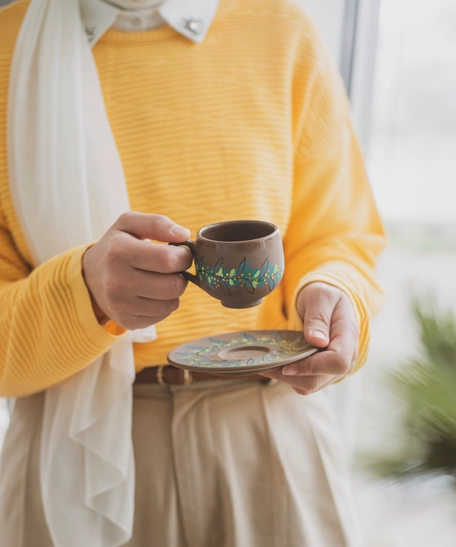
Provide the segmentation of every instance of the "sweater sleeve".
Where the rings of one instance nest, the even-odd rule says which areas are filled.
[[[338,287],[347,294],[353,305],[360,328],[358,368],[366,361],[369,341],[369,319],[382,303],[382,293],[375,280],[375,261],[385,244],[385,235],[375,204],[356,137],[352,128],[347,97],[341,79],[316,35],[311,52],[313,59],[310,70],[305,74],[306,84],[297,79],[295,95],[302,98],[295,120],[297,126],[294,175],[294,189],[291,219],[284,240],[286,267],[284,288],[290,328],[301,329],[303,324],[296,311],[296,299],[300,290],[309,283],[319,281]]]
[[[91,306],[90,297],[82,276],[82,257],[86,247],[73,249],[53,258],[32,271],[21,258],[12,240],[4,218],[0,211],[0,397],[18,397],[38,392],[62,381],[81,370],[92,362],[116,341],[117,337],[98,324]]]

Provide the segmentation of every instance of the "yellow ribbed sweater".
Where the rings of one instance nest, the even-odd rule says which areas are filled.
[[[294,302],[297,290],[312,280],[326,281],[346,291],[353,303],[361,326],[359,366],[365,361],[369,336],[369,317],[377,309],[381,294],[373,279],[374,261],[385,241],[350,120],[343,86],[310,20],[289,0],[222,0],[215,20],[203,44],[195,45],[167,26],[147,32],[129,33],[109,30],[94,49],[108,114],[124,167],[132,210],[165,215],[195,232],[205,224],[232,219],[263,219],[279,225],[284,240],[286,271],[281,286],[258,307],[247,310],[229,310],[191,284],[185,292],[179,310],[157,325],[158,341],[134,347],[137,368],[166,363],[166,355],[174,346],[197,337],[252,328],[299,328]],[[13,206],[8,179],[6,140],[6,116],[9,72],[15,40],[28,3],[20,1],[0,11],[0,396],[20,396],[41,391],[83,369],[115,342],[116,336],[97,324],[81,272],[81,258],[85,248],[72,249],[35,268]]]

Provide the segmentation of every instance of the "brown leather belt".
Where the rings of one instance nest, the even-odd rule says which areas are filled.
[[[163,386],[179,384],[188,385],[193,382],[198,381],[240,379],[247,381],[260,381],[267,383],[270,379],[260,375],[242,376],[238,376],[233,374],[225,375],[216,375],[208,373],[184,370],[178,368],[170,365],[155,367],[149,367],[136,374],[135,384],[144,384],[157,383]]]

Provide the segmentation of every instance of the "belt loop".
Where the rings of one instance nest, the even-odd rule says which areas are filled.
[[[163,373],[165,365],[164,365],[157,367],[157,380],[160,386],[166,387],[167,385],[165,381],[164,380]]]
[[[192,382],[193,381],[193,377],[192,372],[186,369],[184,371],[184,385],[190,385]]]
[[[159,385],[166,387],[169,385],[165,380],[164,375],[164,369],[169,365],[162,365],[157,368],[157,375],[156,375]],[[189,385],[191,384],[193,380],[193,376],[191,372],[191,371],[185,369],[184,371],[183,369],[183,385]],[[180,369],[175,369],[178,370]]]

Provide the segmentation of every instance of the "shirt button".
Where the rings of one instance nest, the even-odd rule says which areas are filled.
[[[189,19],[184,19],[181,24],[184,27],[191,31],[193,33],[197,35],[201,34],[203,30],[203,24],[201,20],[197,20],[192,18],[187,18]]]

